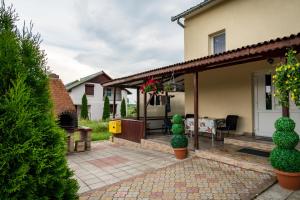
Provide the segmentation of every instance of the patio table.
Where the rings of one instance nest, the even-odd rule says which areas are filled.
[[[212,136],[212,143],[214,142],[214,138],[216,134],[217,123],[216,122],[217,119],[213,118],[208,118],[200,117],[198,120],[198,124],[199,132],[201,132],[210,133]],[[188,118],[186,119],[185,120],[185,129],[189,132],[193,133],[194,131],[194,118]]]

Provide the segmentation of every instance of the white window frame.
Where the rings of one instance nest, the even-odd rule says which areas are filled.
[[[215,54],[214,51],[214,38],[223,34],[225,35],[225,44],[224,53],[226,50],[226,32],[224,28],[223,30],[215,32],[215,33],[209,35],[209,39],[210,41],[209,46],[210,44],[209,48],[210,47],[209,49],[210,55],[214,55]]]

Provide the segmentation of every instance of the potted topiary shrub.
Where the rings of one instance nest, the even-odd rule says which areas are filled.
[[[276,146],[272,151],[270,157],[271,165],[275,168],[275,172],[279,183],[282,187],[293,190],[300,190],[300,152],[295,149],[299,141],[299,136],[294,130],[295,126],[295,122],[291,119],[287,117],[280,117],[275,123],[276,132],[273,135],[273,140]]]
[[[289,96],[292,100],[297,106],[300,106],[300,65],[296,57],[296,51],[290,49],[286,54],[286,63],[283,63],[276,68],[276,73],[273,77],[274,85],[276,89],[275,94],[283,108],[283,117],[279,118],[275,123],[276,132],[273,135],[273,142],[277,145],[272,151],[270,157],[271,164],[275,168],[275,172],[277,176],[278,181],[281,186],[288,189],[296,190],[300,190],[300,152],[295,149],[299,141],[299,136],[294,130],[295,126],[295,122],[289,118],[289,107],[290,103]]]
[[[183,134],[184,132],[184,128],[182,116],[176,114],[176,115],[173,116],[172,121],[172,131],[173,135],[171,141],[171,146],[173,147],[175,155],[177,159],[183,159],[187,157],[187,151],[188,141],[187,137]]]

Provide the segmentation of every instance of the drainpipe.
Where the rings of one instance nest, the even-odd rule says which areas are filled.
[[[180,23],[180,18],[177,19],[177,24],[183,28],[185,28],[184,24],[181,22]]]

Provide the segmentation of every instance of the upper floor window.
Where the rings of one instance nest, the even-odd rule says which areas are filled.
[[[85,94],[88,95],[92,95],[93,97],[94,93],[94,85],[92,84],[85,84]]]
[[[223,32],[219,32],[215,34],[211,35],[211,53],[213,54],[217,54],[222,53],[226,51],[225,32],[226,31],[221,31]]]
[[[112,89],[111,88],[107,88],[106,91],[106,95],[109,97],[113,96],[112,95]]]

